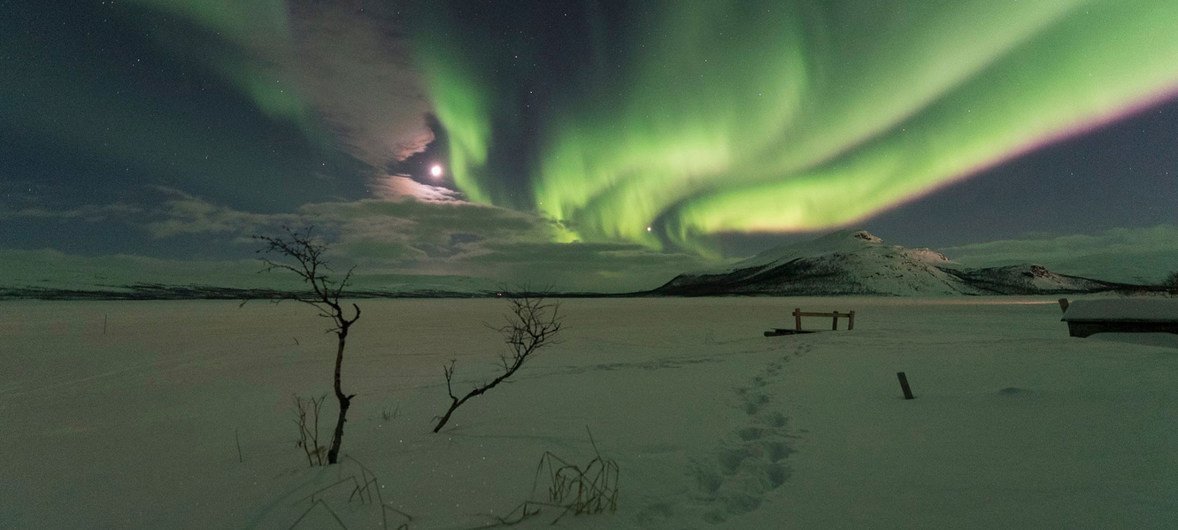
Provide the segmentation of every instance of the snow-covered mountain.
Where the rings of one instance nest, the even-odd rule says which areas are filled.
[[[886,244],[879,238],[865,231],[849,231],[843,230],[811,241],[774,248],[738,263],[726,271],[698,274],[683,274],[654,290],[655,294],[678,295],[762,294],[779,295],[828,295],[861,294],[907,296],[975,295],[992,294],[1044,294],[1104,291],[1125,287],[1124,285],[1054,273],[1039,265],[1019,265],[979,269],[963,268],[938,251],[923,248],[913,249]]]

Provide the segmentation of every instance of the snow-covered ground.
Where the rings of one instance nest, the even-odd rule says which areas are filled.
[[[601,454],[621,468],[617,513],[563,518],[559,525],[573,528],[1058,527],[1175,527],[1178,516],[1178,340],[1151,337],[1152,345],[1068,337],[1054,299],[962,298],[927,300],[884,298],[697,298],[563,300],[566,322],[562,341],[525,366],[515,378],[462,406],[440,435],[428,432],[447,404],[441,365],[456,358],[458,389],[493,376],[501,343],[484,322],[498,324],[506,307],[502,300],[366,300],[349,343],[343,379],[346,392],[356,394],[343,444],[344,465],[311,469],[297,446],[291,396],[329,393],[334,340],[308,306],[211,302],[0,302],[0,456],[0,527],[287,528],[306,513],[299,527],[332,527],[337,516],[350,528],[381,526],[380,500],[348,502],[351,482],[313,494],[341,479],[377,477],[381,500],[412,517],[410,528],[470,528],[492,523],[527,499],[545,497],[531,485],[545,450],[582,465],[595,455],[585,431],[590,430]],[[809,311],[856,310],[855,330],[764,338],[763,330],[791,326],[794,306]],[[521,526],[544,527],[561,512],[550,507]],[[917,398],[904,401],[895,377],[904,370]],[[321,431],[327,441],[336,412],[329,396]],[[384,512],[390,528],[407,521],[391,509]],[[813,318],[806,327],[828,329],[830,321]]]

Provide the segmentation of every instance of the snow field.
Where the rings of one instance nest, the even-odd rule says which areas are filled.
[[[1069,337],[1053,299],[961,298],[927,300],[874,298],[564,299],[565,329],[560,343],[543,352],[512,379],[461,407],[440,435],[428,432],[447,403],[441,366],[457,358],[456,392],[492,376],[502,345],[494,330],[507,306],[500,300],[365,300],[345,357],[344,391],[355,394],[342,451],[354,459],[330,468],[309,468],[295,441],[291,396],[329,394],[334,338],[308,307],[292,304],[213,302],[5,302],[0,305],[0,421],[5,427],[5,479],[0,482],[0,527],[288,527],[305,514],[300,527],[329,527],[337,516],[351,528],[380,526],[377,503],[348,502],[349,484],[325,490],[318,506],[305,497],[337,481],[374,473],[388,506],[412,515],[411,528],[471,528],[490,523],[530,497],[537,464],[545,450],[581,465],[594,456],[585,428],[591,430],[601,454],[621,466],[618,513],[562,518],[560,526],[577,528],[846,527],[1171,527],[1178,519],[1178,388],[1178,349]],[[792,308],[819,311],[856,309],[856,330],[763,338],[762,330],[792,326]],[[336,415],[330,396],[320,427],[326,445]],[[917,400],[902,400],[896,372],[906,371]],[[560,512],[548,508],[521,526],[544,527]],[[805,327],[827,330],[829,320],[808,317]],[[404,520],[386,510],[391,526]]]

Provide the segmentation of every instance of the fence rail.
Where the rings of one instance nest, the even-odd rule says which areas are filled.
[[[847,330],[853,330],[854,326],[854,321],[855,311],[843,312],[834,311],[832,312],[804,312],[799,308],[795,308],[792,314],[795,319],[795,330],[802,331],[802,317],[823,317],[832,318],[832,330],[838,330],[838,318],[846,318],[848,322]]]

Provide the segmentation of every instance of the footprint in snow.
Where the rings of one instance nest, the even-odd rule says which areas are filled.
[[[695,462],[691,471],[695,481],[696,492],[693,499],[704,506],[702,520],[714,524],[721,523],[736,515],[750,512],[760,507],[768,493],[780,487],[790,477],[790,471],[784,460],[794,452],[790,445],[792,437],[787,430],[788,418],[779,411],[769,409],[772,399],[767,387],[784,368],[783,361],[776,361],[769,364],[761,374],[753,378],[750,386],[733,389],[739,399],[739,408],[749,417],[750,423],[727,434],[712,454]]]

